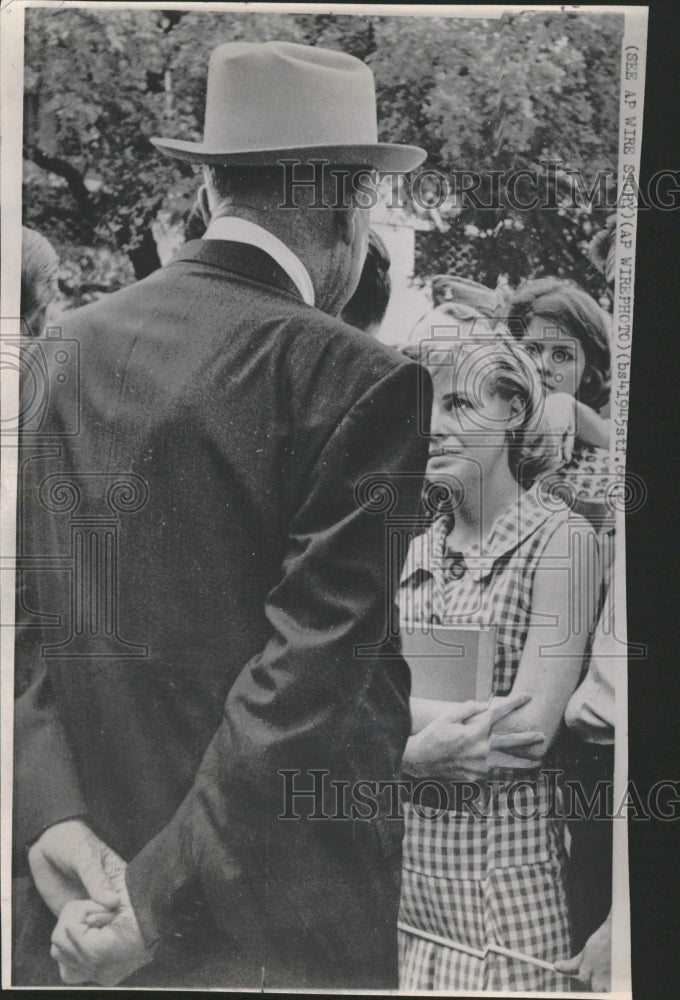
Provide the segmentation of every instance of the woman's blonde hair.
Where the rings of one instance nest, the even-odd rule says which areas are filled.
[[[554,451],[542,420],[544,393],[535,364],[524,348],[512,338],[506,328],[496,322],[493,329],[484,316],[466,305],[452,305],[448,315],[456,324],[456,335],[423,340],[418,344],[409,344],[402,352],[424,366],[433,377],[445,373],[453,382],[462,379],[472,401],[481,400],[481,386],[485,385],[506,400],[518,398],[522,409],[521,423],[507,434],[510,468],[517,481],[526,487],[554,465]]]

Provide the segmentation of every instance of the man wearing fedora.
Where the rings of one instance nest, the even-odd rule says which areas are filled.
[[[25,570],[22,594],[41,626],[23,630],[17,644],[17,668],[33,679],[16,704],[14,830],[17,870],[29,875],[14,903],[15,984],[47,985],[51,982],[253,988],[397,988],[396,929],[402,825],[381,799],[377,811],[343,804],[343,789],[396,779],[409,727],[408,670],[390,639],[390,578],[401,570],[394,538],[416,510],[426,458],[430,387],[417,366],[336,319],[356,285],[366,250],[369,219],[354,199],[338,204],[336,165],[350,182],[358,169],[409,171],[425,157],[418,148],[378,143],[372,74],[362,62],[343,53],[288,43],[222,44],[211,56],[203,143],[153,139],[166,154],[203,164],[210,227],[166,266],[144,280],[71,315],[63,335],[80,346],[80,382],[63,380],[47,402],[41,446],[24,465],[20,526],[21,552],[39,568]],[[301,165],[295,207],[282,208],[281,159]],[[64,436],[68,408],[80,405],[78,435]],[[318,184],[303,183],[324,164],[321,207]],[[115,580],[106,592],[101,574],[115,565]]]

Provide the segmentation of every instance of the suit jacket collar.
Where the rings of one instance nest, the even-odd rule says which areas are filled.
[[[300,258],[287,244],[266,228],[248,219],[229,215],[212,219],[202,238],[206,240],[220,239],[245,243],[260,248],[278,263],[296,285],[304,301],[309,305],[313,306],[315,302],[315,292],[310,274]]]
[[[290,294],[302,301],[300,293],[296,285],[280,265],[264,251],[253,245],[220,239],[216,240],[191,240],[183,245],[168,266],[180,263],[199,263],[218,268],[236,275],[268,285]]]

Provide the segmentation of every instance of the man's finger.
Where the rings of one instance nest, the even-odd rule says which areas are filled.
[[[91,913],[85,919],[86,925],[90,928],[102,928],[108,926],[118,915],[115,910],[103,909],[103,910]]]
[[[490,706],[491,721],[493,725],[514,711],[522,707],[531,701],[531,695],[525,692],[511,693],[508,697],[494,699]]]
[[[70,985],[77,985],[89,982],[92,982],[92,977],[89,973],[68,964],[59,962],[58,965],[60,976],[63,982]]]
[[[83,923],[79,923],[74,925],[65,925],[64,931],[69,944],[70,954],[74,956],[77,964],[87,967],[91,965],[91,955],[86,946],[84,935],[91,930],[89,925]],[[96,933],[92,936],[96,939]],[[92,929],[96,932],[96,928]]]
[[[113,910],[120,905],[120,897],[104,867],[102,849],[106,847],[93,835],[88,844],[88,850],[83,855],[77,866],[78,874],[91,900]]]
[[[91,980],[92,976],[86,966],[81,964],[76,956],[70,949],[62,947],[53,941],[50,948],[50,957],[61,966],[70,969],[75,973],[76,971],[83,975],[87,974],[87,978]]]

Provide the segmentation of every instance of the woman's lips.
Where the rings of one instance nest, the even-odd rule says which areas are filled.
[[[430,454],[428,461],[428,467],[438,467],[449,464],[452,458],[458,457],[462,454],[460,450],[449,450],[445,451],[440,451]]]

